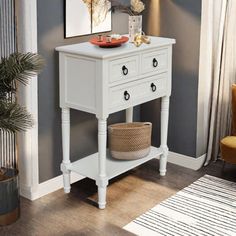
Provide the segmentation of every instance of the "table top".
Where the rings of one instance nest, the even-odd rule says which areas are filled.
[[[120,56],[120,55],[133,53],[146,50],[150,50],[157,47],[162,47],[170,45],[175,44],[175,39],[159,37],[150,36],[151,42],[150,44],[143,44],[139,47],[137,47],[132,43],[128,42],[119,47],[115,48],[101,48],[92,44],[88,42],[82,43],[63,46],[57,47],[56,50],[60,52],[70,53],[89,57],[103,59]]]

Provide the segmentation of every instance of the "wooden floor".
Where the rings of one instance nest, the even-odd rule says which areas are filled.
[[[110,183],[108,190],[108,204],[106,210],[98,210],[96,207],[96,186],[94,182],[88,179],[85,179],[73,185],[71,194],[66,195],[60,190],[35,201],[32,202],[23,198],[21,200],[21,217],[17,222],[10,226],[0,228],[0,235],[32,236],[37,235],[43,236],[52,235],[63,236],[61,235],[94,236],[132,235],[121,228],[138,216],[199,178],[205,174],[221,177],[229,180],[236,181],[236,166],[227,165],[223,174],[221,171],[222,162],[213,163],[209,166],[198,171],[194,171],[171,164],[168,165],[168,172],[166,177],[160,177],[157,172],[159,163],[158,160],[153,160],[135,169],[116,179]]]

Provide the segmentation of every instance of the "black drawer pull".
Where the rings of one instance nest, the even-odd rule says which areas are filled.
[[[157,67],[158,66],[158,62],[156,58],[154,58],[153,61],[153,67]]]
[[[154,93],[156,90],[156,85],[153,83],[151,83],[151,88]]]
[[[128,68],[125,66],[123,66],[122,69],[124,75],[127,75],[129,71],[128,72]]]
[[[124,93],[124,98],[127,102],[130,98],[130,95],[126,90]]]

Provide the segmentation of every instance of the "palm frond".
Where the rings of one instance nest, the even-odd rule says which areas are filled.
[[[33,126],[33,120],[31,115],[27,112],[26,108],[22,107],[18,104],[0,100],[0,129],[13,132],[21,131],[25,131]]]
[[[40,55],[33,53],[25,53],[27,54],[19,53],[13,53],[15,54],[11,54],[8,58],[1,58],[0,67],[0,96],[4,96],[4,94],[6,94],[10,92],[15,92],[14,88],[13,83],[17,81],[25,85],[28,84],[29,80],[35,75],[39,73],[43,67],[44,63],[44,61]]]

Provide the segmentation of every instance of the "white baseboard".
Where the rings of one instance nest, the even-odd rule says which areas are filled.
[[[32,191],[30,187],[23,185],[25,184],[20,184],[20,195],[30,200],[32,200],[31,197],[32,194],[31,193]]]
[[[39,184],[35,189],[22,185],[20,187],[20,195],[30,200],[35,200],[41,197],[58,190],[62,188],[63,188],[63,176],[61,175],[54,178]],[[71,183],[74,183],[84,178],[85,177],[74,173],[71,173]]]
[[[58,190],[62,188],[63,188],[63,176],[61,175],[59,176],[39,184],[36,188],[31,188],[27,186],[21,185],[20,190],[20,195],[24,197],[31,200],[35,200],[41,197]],[[168,158],[168,162],[194,170],[197,170],[201,168],[205,159],[205,154],[197,158],[195,158],[176,153],[172,152],[169,152]],[[84,178],[83,176],[76,174],[72,172],[71,175],[71,183],[77,182],[78,181]]]
[[[194,170],[197,170],[201,168],[202,167],[205,160],[206,154],[203,155],[197,158],[195,158],[180,154],[172,152],[169,152],[168,158],[168,162],[171,163],[184,167]]]

